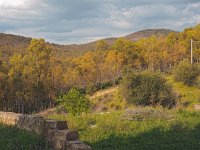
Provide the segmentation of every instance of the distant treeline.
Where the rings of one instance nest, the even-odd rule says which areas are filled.
[[[104,86],[114,85],[118,83],[122,76],[122,73],[131,70],[150,70],[154,71],[159,70],[166,73],[170,73],[172,68],[177,64],[184,59],[189,59],[190,55],[190,39],[196,40],[200,40],[200,25],[194,26],[196,27],[186,29],[182,32],[177,33],[173,32],[166,36],[154,36],[140,40],[136,42],[133,42],[123,38],[117,39],[112,46],[108,45],[103,39],[97,42],[95,50],[87,52],[81,56],[73,58],[65,58],[52,55],[50,50],[43,39],[38,40],[33,39],[26,51],[21,54],[16,54],[10,57],[8,61],[4,60],[2,55],[0,58],[0,110],[27,113],[37,112],[43,109],[55,106],[55,98],[59,95],[63,94],[71,88],[75,86],[76,87],[83,90],[83,92],[90,93],[94,91],[106,87]],[[200,57],[200,51],[196,46],[194,49],[194,61],[198,62]]]

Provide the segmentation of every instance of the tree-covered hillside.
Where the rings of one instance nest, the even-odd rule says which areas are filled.
[[[30,43],[32,38],[28,37],[25,37],[17,35],[8,34],[0,33],[0,52],[6,57],[13,55],[15,53],[19,53],[24,52]],[[54,55],[58,57],[74,57],[82,55],[84,52],[88,51],[95,50],[95,46],[98,41],[94,41],[94,42],[84,44],[80,44],[62,45],[56,44],[47,42],[48,47],[52,49],[53,56]],[[148,30],[144,30],[137,32],[133,33],[127,36],[124,37],[127,39],[129,39],[133,41],[136,41],[140,39],[149,37],[153,35],[158,36],[165,36],[169,33],[173,31],[165,29],[146,29]],[[116,38],[108,38],[104,40],[109,44],[107,45],[111,45],[118,39]]]
[[[0,109],[6,111],[12,111],[26,113],[36,112],[46,108],[54,106],[58,102],[55,102],[56,97],[65,93],[71,88],[75,87],[81,90],[82,92],[90,94],[99,89],[102,89],[108,86],[115,85],[121,82],[122,75],[134,70],[140,71],[144,70],[159,71],[163,73],[171,73],[172,69],[182,60],[190,58],[190,39],[200,40],[200,25],[190,28],[188,28],[181,32],[172,32],[165,36],[156,36],[154,35],[147,38],[140,39],[139,41],[132,41],[125,38],[119,38],[111,45],[105,40],[101,40],[95,43],[95,47],[93,51],[89,51],[90,49],[82,55],[75,57],[67,57],[62,53],[55,55],[56,44],[54,48],[43,40],[32,39],[26,50],[17,50],[20,52],[9,56],[9,59],[5,59],[4,55],[0,55]],[[196,47],[194,50],[194,61],[199,63],[199,53]],[[16,45],[18,44],[12,43],[10,45]]]

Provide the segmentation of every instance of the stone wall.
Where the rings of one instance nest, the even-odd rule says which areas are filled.
[[[35,132],[36,134],[44,136],[51,150],[91,150],[91,147],[85,144],[81,141],[79,140],[78,133],[77,131],[73,131],[69,129],[66,121],[48,120],[43,118],[43,117],[35,115],[30,115],[18,114],[10,112],[0,112],[0,121],[4,124],[12,125],[16,125],[18,129],[22,129],[28,131]]]

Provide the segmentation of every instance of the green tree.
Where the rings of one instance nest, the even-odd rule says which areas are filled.
[[[27,51],[26,55],[24,57],[24,61],[26,62],[26,66],[24,68],[24,75],[26,78],[26,82],[28,82],[30,86],[29,87],[32,97],[35,99],[36,103],[35,107],[40,110],[43,109],[49,105],[50,105],[51,101],[51,99],[49,96],[51,85],[51,70],[50,65],[51,51],[46,44],[43,38],[38,40],[37,39],[33,39],[30,44]]]
[[[51,88],[51,71],[50,64],[51,52],[50,50],[43,39],[33,39],[24,54],[20,54],[14,55],[11,58],[9,62],[10,64],[10,69],[8,73],[11,91],[12,91],[12,99],[16,99],[16,102],[12,102],[17,105],[15,111],[23,113],[29,113],[35,111],[39,111],[49,106],[51,102],[51,97],[50,99],[49,95]]]
[[[156,73],[145,71],[146,72],[134,73],[130,73],[123,78],[121,86],[121,91],[124,97],[127,101],[136,105],[147,106],[153,106],[160,105],[164,107],[170,108],[174,106],[176,102],[175,96],[170,85],[168,85],[166,81],[162,76],[157,73]]]
[[[58,101],[60,105],[62,105],[66,108],[67,112],[71,113],[72,115],[76,115],[78,116],[82,114],[84,112],[88,112],[90,108],[90,104],[91,105],[89,100],[86,96],[79,92],[81,91],[77,90],[79,89],[74,88],[70,89],[68,93],[66,95],[60,96],[57,98],[57,102]]]

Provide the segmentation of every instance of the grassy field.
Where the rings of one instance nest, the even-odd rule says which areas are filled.
[[[104,91],[99,91],[93,94],[90,98],[93,105],[92,110],[93,112],[112,111],[119,110],[121,109],[122,110],[128,107],[134,107],[127,104],[127,103],[120,95],[118,86],[114,87],[113,87],[103,90]],[[181,82],[175,82],[173,77],[171,76],[166,76],[164,77],[168,80],[167,81],[172,87],[174,91],[177,95],[179,97],[178,100],[178,107],[187,108],[191,108],[193,109],[194,104],[196,104],[200,103],[200,89],[196,87],[190,87],[186,85],[185,85]]]
[[[160,108],[139,108],[131,106],[128,107],[131,110],[135,113],[127,118],[125,117],[126,111],[117,109],[126,109],[128,104],[121,100],[116,87],[113,91],[113,88],[103,91],[94,94],[91,99],[95,107],[94,109],[95,113],[85,114],[80,117],[76,117],[69,115],[57,115],[47,116],[50,118],[61,120],[67,120],[68,124],[70,128],[79,131],[80,139],[91,145],[94,150],[198,150],[200,146],[200,111],[194,111],[192,108],[194,103],[199,103],[200,97],[200,91],[198,88],[186,86],[180,82],[175,82],[172,76],[167,76],[166,79],[172,86],[174,90],[179,96],[179,104],[182,107],[177,107],[176,109],[168,110]],[[44,142],[34,134],[21,131],[13,127],[7,127],[0,124],[0,150],[44,150]],[[109,111],[111,112],[97,113],[100,111]]]
[[[132,110],[139,109],[139,113],[138,113],[133,116],[131,121],[124,118],[125,111],[115,111],[119,108],[123,109],[126,108],[127,110],[127,105],[120,98],[117,93],[118,89],[117,88],[113,91],[109,92],[106,90],[100,93],[104,93],[99,95],[99,93],[92,97],[92,102],[96,108],[94,109],[96,113],[92,113],[83,115],[80,117],[74,117],[70,115],[59,115],[49,116],[49,118],[57,119],[62,120],[67,120],[69,127],[75,130],[78,130],[80,135],[80,139],[91,145],[94,150],[170,150],[198,150],[200,146],[200,112],[193,110],[193,104],[200,103],[200,90],[195,87],[189,87],[180,82],[175,82],[172,76],[166,76],[167,81],[172,85],[173,89],[179,97],[177,109],[169,110],[164,110],[160,108],[139,108],[131,106],[128,108]],[[97,113],[100,111],[110,111],[110,113]],[[152,113],[146,110],[152,109],[155,113],[151,114]]]
[[[172,85],[174,91],[178,94],[180,98],[179,99],[180,105],[184,107],[188,107],[192,108],[194,103],[195,104],[200,103],[200,89],[196,87],[190,87],[185,85],[181,82],[175,82],[172,76],[166,76],[166,78],[168,82],[168,83]]]
[[[45,148],[45,143],[43,139],[43,138],[37,136],[33,133],[31,133],[23,131],[11,126],[7,126],[0,124],[0,150],[48,150],[46,149]]]
[[[127,102],[124,100],[123,99],[119,92],[119,87],[115,86],[117,87],[113,87],[100,91],[97,92],[91,96],[90,95],[90,99],[92,104],[92,111],[95,112],[109,111],[113,111],[117,110],[124,109],[127,107]]]
[[[74,117],[69,115],[65,116],[59,115],[50,116],[50,118],[58,119],[67,120],[70,128],[78,130],[80,135],[80,139],[91,145],[94,150],[170,150],[198,150],[200,146],[200,112],[181,110],[171,110],[153,109],[154,114],[148,113],[152,111],[146,111],[147,108],[144,108],[139,111],[140,113],[135,116],[138,116],[131,121],[123,118],[124,112],[122,111],[118,111],[110,113],[98,114],[90,114],[84,115],[80,117]]]

